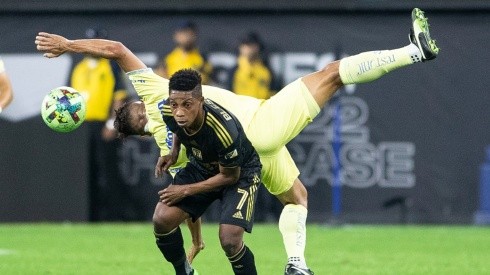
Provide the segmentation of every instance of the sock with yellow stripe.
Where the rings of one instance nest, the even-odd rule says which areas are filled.
[[[244,275],[257,275],[257,272],[254,259],[254,256],[250,249],[244,244],[243,245],[239,252],[234,255],[235,256],[228,257],[235,275],[243,274]]]
[[[307,209],[301,205],[287,204],[284,208],[280,216],[279,223],[279,228],[283,238],[283,241],[288,258],[288,262],[302,268],[307,268],[304,254],[306,243],[306,227]]]
[[[339,73],[343,84],[353,84],[371,82],[394,70],[417,62],[421,62],[422,56],[418,47],[413,44],[408,44],[410,45],[398,49],[378,51],[366,52],[344,58],[340,60]]]

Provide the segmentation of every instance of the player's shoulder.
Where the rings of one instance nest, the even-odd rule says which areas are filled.
[[[132,84],[142,84],[146,86],[149,85],[155,85],[153,92],[157,94],[163,89],[168,88],[168,84],[169,80],[158,75],[154,72],[152,68],[142,68],[144,69],[133,70],[135,71],[126,72],[126,76],[131,80]]]
[[[225,124],[230,124],[231,126],[236,125],[235,118],[232,113],[231,113],[226,109],[214,101],[208,98],[207,97],[204,101],[204,105],[209,114],[214,117],[218,120]]]
[[[215,102],[209,99],[205,99],[204,103],[204,107],[207,112],[206,119],[206,123],[214,132],[221,142],[225,148],[229,147],[240,134],[239,125],[238,121],[232,114]]]

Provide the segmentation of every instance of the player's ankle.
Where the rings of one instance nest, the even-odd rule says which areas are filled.
[[[289,257],[288,260],[288,264],[292,264],[300,268],[306,269],[309,267],[307,267],[305,259],[302,257]]]

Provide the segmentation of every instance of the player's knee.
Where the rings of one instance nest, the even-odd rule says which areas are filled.
[[[229,257],[233,256],[240,251],[241,248],[243,243],[242,234],[241,234],[234,232],[226,232],[222,231],[221,233],[220,231],[220,241],[222,248],[227,256]]]
[[[307,208],[308,202],[308,194],[307,190],[304,185],[300,182],[299,184],[296,184],[297,186],[296,196],[295,196],[297,200],[296,204],[298,204],[303,206],[306,208]]]
[[[283,205],[293,204],[294,205],[301,205],[306,208],[307,208],[308,202],[308,194],[307,190],[303,184],[299,179],[296,179],[292,187],[287,191],[281,194],[276,195],[276,197],[280,200]]]
[[[156,212],[155,212],[152,219],[153,224],[155,232],[161,234],[167,233],[165,229],[165,224],[162,215]]]
[[[324,76],[322,78],[322,82],[327,83],[330,85],[338,86],[335,88],[340,88],[343,84],[340,77],[339,68],[340,61],[335,61],[326,65],[321,71]]]
[[[153,223],[155,233],[164,234],[169,232],[175,228],[174,223],[171,222],[165,212],[157,206],[153,215],[152,221]]]

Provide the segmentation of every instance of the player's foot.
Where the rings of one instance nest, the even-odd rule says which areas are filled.
[[[189,275],[199,275],[199,274],[196,269],[193,269]]]
[[[431,39],[429,29],[429,25],[428,20],[425,16],[423,11],[418,8],[414,8],[412,12],[412,22],[413,28],[409,36],[411,43],[415,44],[420,50],[422,55],[422,61],[432,60],[432,59],[436,58],[439,52],[439,49],[436,44],[436,41]]]
[[[416,41],[414,32],[413,28],[414,27],[410,28],[409,39],[411,43],[416,45],[417,42]]]
[[[201,243],[197,245],[193,243],[187,254],[187,260],[191,265],[194,259],[200,251],[204,249],[205,248],[205,244],[206,243],[202,242]]]
[[[288,263],[285,268],[285,275],[311,275],[315,274],[309,269],[306,269],[300,268],[292,264]]]

